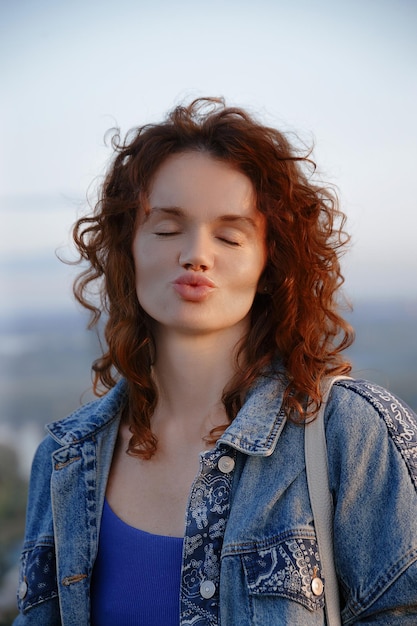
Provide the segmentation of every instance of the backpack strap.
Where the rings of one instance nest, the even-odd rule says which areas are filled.
[[[305,425],[305,455],[308,487],[323,574],[325,599],[325,610],[327,626],[341,626],[340,609],[338,583],[334,562],[333,541],[333,504],[329,486],[326,437],[325,435],[324,414],[328,398],[333,384],[338,380],[349,378],[345,375],[325,378],[322,384],[322,403],[314,421]]]

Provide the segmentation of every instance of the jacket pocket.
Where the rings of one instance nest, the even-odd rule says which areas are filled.
[[[253,544],[253,549],[245,551],[241,556],[247,582],[249,595],[254,597],[271,596],[277,596],[295,601],[312,611],[324,608],[324,581],[321,574],[321,566],[316,537],[306,537],[293,535],[282,537],[277,537],[266,541]]]
[[[19,583],[18,592],[18,607],[21,612],[26,612],[31,608],[39,604],[57,597],[58,595],[56,571],[55,549],[53,538],[45,537],[34,545],[30,543],[25,544],[22,554],[20,565]]]

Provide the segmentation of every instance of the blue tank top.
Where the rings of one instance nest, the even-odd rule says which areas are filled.
[[[97,557],[94,568],[91,585],[91,626],[179,626],[179,605],[183,539],[156,535],[133,528],[118,518],[105,500],[103,511]]]

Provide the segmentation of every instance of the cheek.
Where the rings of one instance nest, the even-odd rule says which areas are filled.
[[[267,261],[266,250],[263,248],[261,248],[250,258],[245,266],[244,274],[246,274],[248,280],[253,286],[257,287],[260,280],[265,269]]]
[[[149,261],[145,256],[140,256],[135,259],[135,276],[137,289],[138,288],[149,285],[152,280],[153,283],[158,275],[158,272],[154,264],[149,263]]]
[[[151,272],[153,267],[155,264],[155,252],[152,251],[152,246],[147,241],[145,237],[138,235],[134,239],[132,248],[134,261],[135,272],[136,278],[145,278]]]
[[[231,288],[235,295],[241,294],[244,298],[253,298],[258,290],[260,280],[262,273],[262,267],[255,267],[252,265],[244,265],[240,266],[238,271],[231,275]]]

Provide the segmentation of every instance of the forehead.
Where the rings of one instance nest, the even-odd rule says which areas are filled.
[[[168,207],[177,206],[184,210],[209,209],[217,209],[221,212],[257,213],[256,206],[256,194],[252,183],[247,176],[229,164],[204,152],[193,151],[176,154],[167,158],[157,170],[150,186],[148,199],[150,210],[154,207]]]

